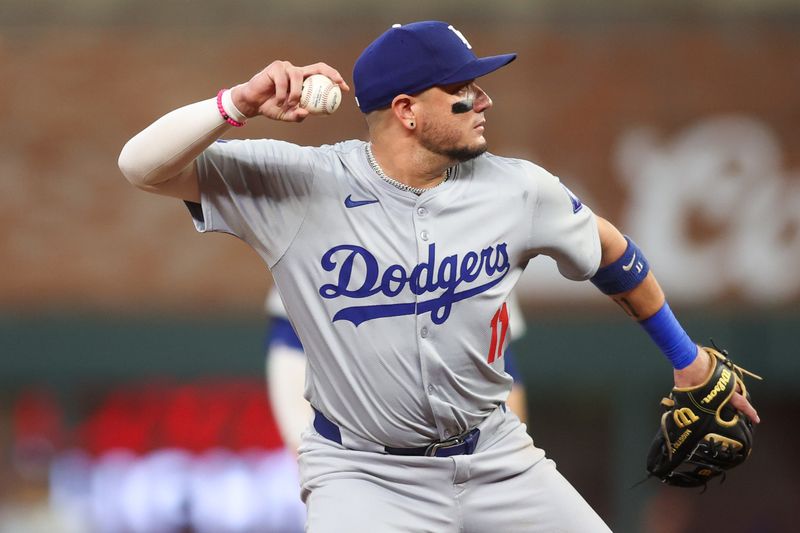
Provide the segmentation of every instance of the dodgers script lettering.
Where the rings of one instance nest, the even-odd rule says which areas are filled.
[[[319,294],[326,299],[348,298],[353,299],[363,299],[379,293],[393,299],[402,297],[404,291],[420,296],[443,290],[435,297],[422,301],[411,300],[399,303],[351,306],[340,309],[331,321],[346,320],[357,326],[366,321],[387,317],[429,313],[434,324],[443,324],[449,317],[453,304],[486,291],[501,281],[511,268],[505,242],[481,250],[447,256],[436,262],[436,243],[431,243],[428,248],[428,258],[408,271],[403,265],[393,264],[382,269],[377,259],[369,250],[357,245],[347,244],[333,247],[322,256],[321,265],[325,271],[337,273],[336,282],[322,285],[319,289]],[[483,275],[480,284],[474,283]]]

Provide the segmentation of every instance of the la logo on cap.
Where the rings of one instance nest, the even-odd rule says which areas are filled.
[[[458,37],[465,45],[468,49],[472,49],[471,45],[463,34],[463,33],[456,29],[453,25],[448,25],[448,29],[455,33]]]

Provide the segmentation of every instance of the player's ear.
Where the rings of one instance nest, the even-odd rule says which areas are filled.
[[[415,129],[417,122],[414,107],[416,101],[415,97],[404,94],[400,94],[394,98],[391,105],[391,109],[395,117],[401,124],[404,127],[411,130]]]

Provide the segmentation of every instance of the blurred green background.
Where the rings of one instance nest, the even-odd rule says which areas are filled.
[[[516,348],[529,397],[531,435],[616,532],[787,532],[796,530],[799,469],[789,453],[798,439],[800,365],[796,347],[800,307],[800,4],[790,0],[692,1],[459,1],[383,3],[360,0],[320,2],[76,0],[72,2],[4,0],[0,10],[0,384],[0,529],[5,510],[47,499],[47,479],[20,472],[15,406],[26,391],[45,389],[58,399],[65,429],[57,448],[81,445],[71,433],[111,389],[165,378],[180,383],[216,376],[263,381],[264,296],[272,283],[267,270],[246,246],[229,237],[196,235],[181,203],[134,190],[119,173],[115,161],[126,140],[163,113],[245,80],[275,58],[299,63],[328,62],[350,79],[351,65],[363,47],[392,23],[434,18],[450,21],[467,36],[479,56],[516,50],[519,60],[481,83],[495,101],[486,126],[492,153],[528,158],[560,176],[596,212],[613,220],[646,251],[670,301],[689,332],[700,343],[712,337],[743,365],[766,378],[750,387],[763,421],[751,460],[703,495],[642,483],[645,454],[656,427],[659,400],[671,384],[669,366],[641,331],[590,286],[560,280],[548,260],[534,261],[519,286],[528,332]],[[230,135],[276,137],[305,145],[365,136],[365,123],[350,98],[335,115],[297,126],[256,121]]]

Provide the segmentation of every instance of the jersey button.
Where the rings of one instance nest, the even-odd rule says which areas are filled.
[[[426,338],[428,335],[428,331],[427,327],[422,327],[420,331],[420,334],[422,338]]]
[[[427,241],[429,237],[428,231],[424,230],[420,233],[420,237],[423,241]]]
[[[427,209],[423,207],[420,207],[417,209],[417,213],[420,217],[424,217],[427,213]]]
[[[429,384],[427,387],[427,391],[429,394],[433,394],[434,390],[434,386]]]

